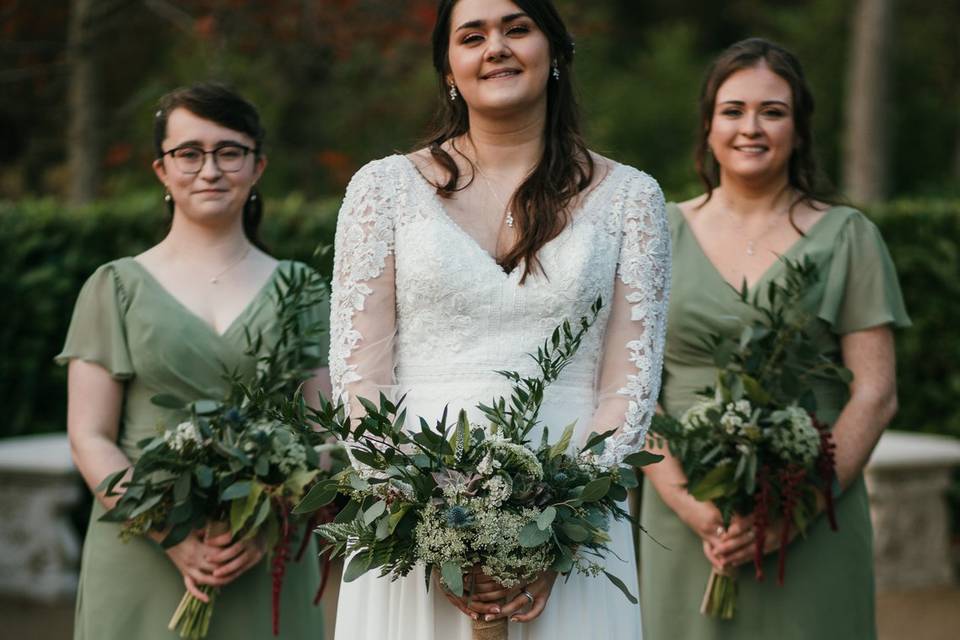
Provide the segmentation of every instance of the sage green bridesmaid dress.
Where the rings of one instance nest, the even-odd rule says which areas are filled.
[[[644,482],[640,519],[650,535],[641,535],[641,597],[646,640],[869,640],[876,637],[872,534],[866,489],[861,475],[840,497],[836,504],[839,530],[833,533],[823,515],[810,526],[805,537],[792,541],[787,556],[785,586],[777,586],[776,553],[765,557],[765,582],[755,582],[752,564],[740,568],[736,618],[725,622],[700,615],[699,609],[710,570],[699,538],[668,508],[650,482]],[[893,264],[877,228],[858,210],[837,206],[828,211],[784,256],[795,260],[807,255],[820,267],[821,278],[805,299],[809,310],[823,320],[815,339],[823,353],[839,360],[841,335],[881,325],[909,326]],[[700,339],[712,333],[738,336],[744,320],[754,316],[706,257],[677,205],[667,205],[673,243],[673,272],[661,404],[667,413],[677,417],[695,402],[697,391],[714,383],[715,369],[711,353],[704,349]],[[848,396],[845,387],[822,385],[815,389],[820,420],[833,424]],[[783,275],[784,267],[778,260],[754,286],[754,290]]]
[[[274,285],[281,270],[308,268],[303,264],[282,261],[261,290],[222,335],[177,301],[133,258],[123,258],[101,266],[88,280],[79,294],[63,352],[55,358],[60,365],[75,358],[100,365],[125,386],[118,445],[132,461],[138,457],[137,441],[157,434],[160,427],[176,425],[180,416],[149,401],[155,394],[166,393],[186,399],[221,398],[228,389],[222,378],[223,366],[252,377],[256,363],[245,354],[244,326],[254,333],[262,331],[267,343],[278,334]],[[169,640],[179,637],[166,627],[185,590],[181,576],[159,545],[143,537],[124,543],[118,537],[119,525],[98,521],[105,509],[95,500],[82,555],[74,634],[75,640]],[[268,562],[262,561],[219,593],[208,636],[209,640],[267,639],[272,637],[272,580]],[[316,545],[313,540],[300,562],[290,562],[283,582],[279,638],[290,640],[319,639],[324,635],[321,609],[311,604],[320,582]],[[326,301],[309,312],[328,320],[329,307]],[[292,554],[299,546],[300,538],[294,540]]]

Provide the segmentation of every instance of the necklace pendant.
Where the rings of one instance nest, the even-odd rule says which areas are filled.
[[[753,240],[749,240],[747,244],[746,253],[749,257],[755,255],[755,247],[754,242]]]
[[[508,228],[513,228],[514,226],[514,219],[511,212],[507,211],[505,218],[505,223]]]

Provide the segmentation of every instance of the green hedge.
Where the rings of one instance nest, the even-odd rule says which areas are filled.
[[[61,349],[75,300],[84,281],[99,265],[117,257],[137,254],[162,238],[167,226],[167,217],[157,195],[151,192],[68,211],[52,200],[0,202],[0,302],[7,310],[0,324],[0,406],[6,407],[0,426],[0,437],[65,429],[65,369],[53,364],[52,359]],[[332,244],[337,201],[307,202],[295,195],[284,200],[267,202],[262,237],[275,256],[308,260],[320,243]],[[323,258],[328,273],[332,251]]]
[[[154,193],[105,202],[89,208],[66,210],[49,200],[0,204],[0,295],[7,310],[5,321],[0,324],[0,401],[6,409],[0,436],[63,429],[65,410],[64,370],[50,361],[62,345],[74,300],[84,280],[98,265],[119,256],[135,254],[161,238],[167,219]],[[893,253],[914,327],[897,334],[900,409],[895,428],[960,435],[960,322],[960,201],[899,201],[870,211]],[[293,195],[285,200],[268,201],[263,237],[276,256],[308,259],[318,244],[332,244],[337,201],[308,202]]]
[[[960,438],[960,320],[960,201],[918,200],[891,203],[872,212],[892,253],[913,326],[897,333],[897,361],[900,409],[892,427],[899,429],[949,434]]]

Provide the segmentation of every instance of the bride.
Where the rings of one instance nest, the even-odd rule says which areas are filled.
[[[375,397],[384,389],[405,395],[408,413],[436,421],[447,404],[453,416],[462,407],[479,423],[475,404],[509,392],[509,384],[494,371],[508,369],[532,374],[532,353],[561,321],[585,316],[599,294],[605,303],[599,319],[584,339],[575,360],[547,391],[541,417],[556,432],[577,419],[576,440],[581,445],[591,432],[617,428],[601,459],[612,465],[642,446],[659,390],[670,263],[662,192],[651,176],[588,151],[581,138],[571,78],[574,44],[551,0],[443,0],[433,34],[433,54],[443,93],[437,128],[424,149],[371,162],[352,178],[338,219],[332,304],[330,364],[335,396],[347,402],[353,418],[363,410],[356,398]],[[371,573],[341,587],[336,629],[339,640],[438,640],[471,638],[471,617],[509,617],[512,640],[640,638],[641,614],[608,580],[573,574],[566,580],[549,571],[521,589],[504,590],[482,577],[477,578],[478,596],[468,603],[434,586],[427,592],[422,569],[394,582]],[[626,521],[611,523],[612,550],[605,567],[637,591],[631,527]]]

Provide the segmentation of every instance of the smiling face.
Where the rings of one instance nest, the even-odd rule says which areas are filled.
[[[729,76],[717,90],[707,142],[720,167],[722,181],[724,175],[752,181],[763,180],[775,181],[787,178],[790,158],[797,143],[794,123],[792,90],[788,82],[763,63],[737,71]]]
[[[175,215],[183,215],[198,222],[220,224],[240,219],[245,203],[253,186],[261,176],[266,163],[265,157],[249,152],[242,160],[237,171],[227,172],[222,170],[211,153],[204,156],[202,168],[196,173],[185,173],[169,153],[154,161],[153,166],[156,174],[172,196],[175,206]],[[164,152],[184,147],[192,147],[207,151],[231,145],[253,149],[256,143],[250,136],[202,118],[183,108],[177,108],[170,113],[162,146]]]
[[[548,39],[534,21],[515,4],[507,0],[459,0],[451,15],[447,83],[455,84],[460,94],[472,111],[503,111],[530,108],[547,102],[547,84],[551,70],[551,54]]]

